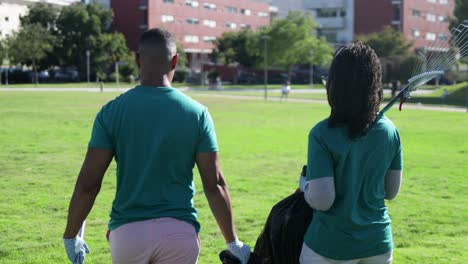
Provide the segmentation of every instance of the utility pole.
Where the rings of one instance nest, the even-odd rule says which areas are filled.
[[[86,55],[87,71],[87,83],[90,83],[90,51],[88,50],[86,50]]]
[[[264,98],[266,102],[268,99],[268,58],[268,41],[270,38],[269,36],[265,35],[260,38],[264,41]]]
[[[310,50],[309,53],[311,57],[310,70],[310,85],[312,89],[314,85],[313,82],[314,84],[313,79],[314,81],[313,74],[313,59],[314,51],[312,50]]]

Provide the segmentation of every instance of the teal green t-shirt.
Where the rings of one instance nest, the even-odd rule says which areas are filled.
[[[97,115],[88,148],[96,148],[113,149],[117,166],[117,188],[110,215],[109,229],[112,230],[126,223],[164,217],[170,217],[182,220],[192,224],[199,233],[200,227],[193,201],[195,190],[193,179],[193,171],[196,153],[203,152],[218,152],[218,147],[213,122],[207,108],[180,92],[170,87],[157,87],[137,86],[106,104]]]
[[[398,130],[388,118],[383,117],[372,127],[366,136],[353,140],[349,138],[346,126],[330,128],[326,119],[316,125],[309,134],[307,180],[334,176],[336,198],[330,210],[326,211],[314,210],[314,216],[304,238],[306,245],[319,254],[325,257],[337,260],[350,260],[374,256],[387,253],[393,248],[391,222],[384,200],[385,194],[385,176],[388,170],[402,170],[402,149]]]

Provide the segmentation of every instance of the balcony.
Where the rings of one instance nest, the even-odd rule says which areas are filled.
[[[316,20],[319,24],[321,29],[341,29],[345,28],[346,24],[346,21],[344,17],[331,17],[323,18],[317,17]]]
[[[345,8],[346,6],[345,0],[304,0],[304,6],[308,9],[316,9],[335,8]]]

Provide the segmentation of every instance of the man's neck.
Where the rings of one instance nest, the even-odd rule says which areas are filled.
[[[168,78],[167,75],[164,75],[160,77],[155,77],[159,75],[146,75],[149,77],[145,77],[143,74],[140,81],[141,85],[145,86],[162,87],[171,87],[171,83]]]

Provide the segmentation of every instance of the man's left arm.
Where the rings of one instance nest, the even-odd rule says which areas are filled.
[[[86,218],[92,207],[101,187],[103,177],[113,157],[113,152],[111,149],[89,148],[86,155],[84,162],[80,171],[70,203],[68,211],[67,225],[63,237],[65,239],[72,239],[76,237],[80,229],[83,222]]]

